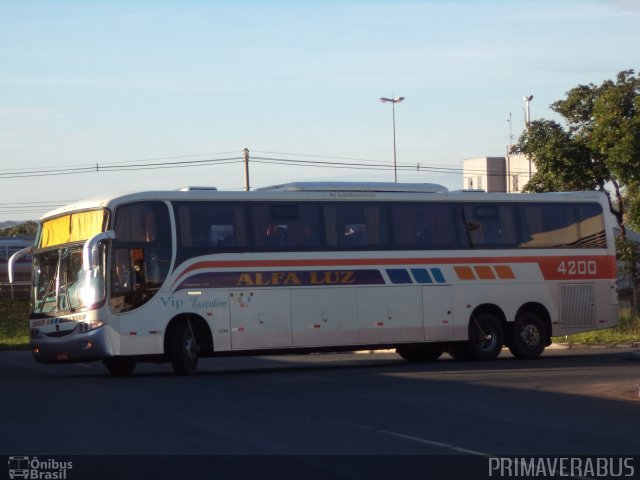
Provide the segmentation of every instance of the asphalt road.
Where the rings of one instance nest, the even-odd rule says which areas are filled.
[[[491,362],[459,362],[445,356],[433,364],[409,364],[392,353],[219,358],[202,360],[196,377],[174,377],[169,365],[141,364],[129,378],[111,377],[100,363],[64,365],[37,365],[28,352],[0,352],[0,453],[7,455],[201,455],[465,455],[475,457],[514,455],[638,455],[640,451],[640,361],[630,360],[631,349],[599,350],[548,350],[541,358],[524,362],[505,355]]]

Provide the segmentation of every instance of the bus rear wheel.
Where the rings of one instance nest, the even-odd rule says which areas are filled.
[[[396,352],[404,359],[411,362],[429,362],[437,360],[441,356],[444,351],[444,347],[436,344],[412,344],[408,345],[402,345],[397,347]]]
[[[489,313],[482,313],[473,317],[470,322],[469,329],[469,346],[472,357],[478,360],[486,360],[495,359],[501,351],[504,343],[504,332],[501,321],[495,316]]]
[[[547,331],[541,318],[535,313],[527,312],[520,315],[512,327],[510,336],[509,349],[512,354],[517,358],[525,359],[534,358],[540,356],[544,350],[547,344]]]
[[[132,359],[119,357],[108,358],[102,361],[110,373],[115,376],[128,376],[132,374],[136,366],[136,362]]]
[[[169,346],[169,355],[174,371],[177,375],[193,375],[196,371],[198,362],[199,350],[194,332],[189,321],[182,321],[176,325],[171,334]]]

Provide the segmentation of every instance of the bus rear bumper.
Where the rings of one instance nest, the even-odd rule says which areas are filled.
[[[32,339],[30,343],[33,356],[36,361],[42,363],[62,363],[85,362],[104,359],[113,356],[113,351],[107,333],[107,328],[104,326],[88,332],[80,333],[75,331],[70,334],[63,337],[50,337],[44,336],[36,339]]]

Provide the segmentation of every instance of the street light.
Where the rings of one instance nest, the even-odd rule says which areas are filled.
[[[397,184],[397,169],[396,150],[396,146],[395,123],[395,104],[403,101],[406,97],[399,97],[389,98],[381,97],[380,100],[383,103],[392,102],[393,130],[393,139],[394,161],[394,180]]]
[[[530,124],[530,103],[533,99],[533,95],[527,95],[529,96],[524,96],[523,99],[525,103],[525,129],[529,129],[528,128]]]

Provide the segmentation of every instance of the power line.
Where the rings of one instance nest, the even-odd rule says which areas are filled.
[[[176,168],[192,166],[203,166],[215,164],[222,164],[235,163],[243,159],[240,157],[232,157],[217,159],[193,160],[178,162],[168,162],[140,163],[115,166],[111,164],[96,164],[92,166],[88,166],[73,168],[53,168],[37,170],[29,169],[21,171],[15,170],[9,173],[4,173],[0,172],[0,179],[23,178],[80,174],[85,173],[98,173],[102,171],[110,172],[140,170],[164,168]]]
[[[0,169],[0,179],[26,178],[110,172],[133,171],[153,169],[170,169],[237,164],[244,162],[244,157],[238,156],[177,161],[177,159],[229,154],[235,152],[221,152],[213,154],[209,153],[167,156],[117,162],[97,163],[90,166],[59,166],[50,168]],[[395,167],[391,163],[362,158],[298,153],[255,151],[254,152],[279,156],[257,156],[251,158],[251,163],[320,168],[383,171],[397,169],[407,171],[446,174],[474,174],[491,176],[504,176],[504,173],[492,173],[482,169],[465,169],[461,167],[450,167],[418,162],[414,164],[402,163]],[[58,200],[47,202],[0,203],[0,213],[7,214],[16,213],[31,213],[44,212],[71,202]],[[512,174],[529,175],[528,171],[511,171]],[[282,158],[282,156],[299,157],[297,158]]]
[[[143,160],[133,161],[99,163],[89,166],[42,168],[14,169],[0,170],[0,179],[25,178],[107,172],[130,171],[153,169],[164,169],[241,163],[244,158],[239,156],[197,160],[165,161],[179,158],[198,157],[211,154],[193,154],[188,155],[158,157]],[[272,157],[252,157],[251,161],[257,163],[285,164],[295,166],[300,166],[364,170],[389,170],[394,168],[391,164],[373,160],[360,158],[296,153],[270,152],[276,155],[281,155],[323,159],[327,160],[312,160]],[[456,174],[464,173],[465,169],[458,167],[448,167],[419,162],[414,164],[404,163],[398,164],[397,169],[408,171]],[[486,174],[490,176],[501,176],[505,174],[486,172],[482,170],[466,169],[466,173],[473,174]],[[513,170],[512,173],[526,175],[526,171],[518,172]]]

